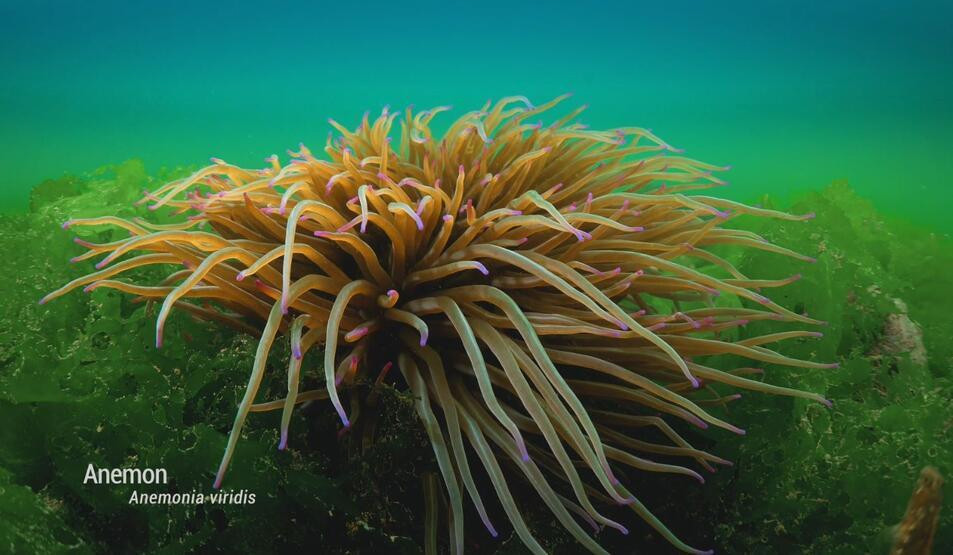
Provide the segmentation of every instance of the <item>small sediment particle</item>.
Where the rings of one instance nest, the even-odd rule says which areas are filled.
[[[915,489],[911,497],[901,523],[896,527],[893,544],[889,555],[930,555],[939,518],[939,514],[942,501],[942,491],[943,479],[936,468],[927,466],[922,470]]]

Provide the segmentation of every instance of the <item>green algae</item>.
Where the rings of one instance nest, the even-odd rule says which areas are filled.
[[[732,419],[747,427],[747,437],[717,441],[716,451],[737,463],[708,488],[705,502],[717,513],[716,544],[733,553],[886,553],[884,530],[900,521],[921,468],[933,464],[947,477],[953,472],[953,382],[950,371],[953,358],[953,301],[949,289],[953,267],[953,241],[902,222],[888,222],[843,183],[799,199],[791,211],[818,213],[812,223],[758,223],[767,239],[819,259],[812,268],[765,253],[748,253],[739,264],[743,272],[782,276],[800,271],[804,278],[770,296],[782,305],[807,309],[813,317],[828,321],[824,339],[788,342],[781,352],[799,358],[841,361],[840,369],[799,371],[767,365],[765,378],[776,384],[821,392],[835,403],[832,410],[804,401],[749,394],[732,408]],[[953,510],[942,511],[935,552],[953,551]],[[750,325],[745,334],[764,333],[765,325]],[[900,333],[909,332],[908,342],[897,342]],[[917,350],[918,333],[925,353]]]
[[[155,311],[113,290],[77,291],[39,307],[38,298],[92,269],[91,263],[69,264],[68,260],[83,250],[70,241],[75,233],[92,242],[117,239],[105,228],[60,229],[65,219],[100,215],[145,216],[149,210],[133,204],[143,191],[186,172],[175,167],[150,178],[137,160],[91,173],[45,182],[35,190],[29,213],[0,216],[0,253],[17,268],[0,286],[0,540],[17,552],[123,552],[258,551],[320,546],[324,552],[418,553],[423,537],[421,475],[435,470],[432,453],[406,394],[386,387],[382,392],[378,441],[367,450],[355,449],[355,438],[338,438],[334,411],[319,403],[296,411],[287,452],[277,452],[278,415],[252,414],[224,485],[256,494],[256,503],[241,505],[129,505],[131,490],[208,493],[254,354],[256,339],[173,312],[162,351],[153,347]],[[774,242],[819,259],[812,265],[762,251],[731,255],[743,273],[779,278],[800,272],[802,279],[784,288],[765,292],[777,302],[828,322],[823,339],[790,340],[778,348],[786,356],[842,363],[839,369],[818,371],[765,366],[770,383],[819,392],[835,402],[832,410],[808,401],[747,393],[725,411],[748,435],[681,430],[693,443],[734,461],[700,487],[691,480],[631,476],[643,501],[684,540],[730,553],[885,553],[884,530],[899,521],[920,468],[930,463],[950,477],[953,458],[953,332],[951,282],[953,247],[949,239],[901,222],[888,221],[843,183],[797,199],[790,211],[817,213],[811,222],[738,221]],[[169,486],[97,486],[81,483],[88,463],[100,467],[166,468],[172,478]],[[513,484],[529,525],[553,552],[573,553],[579,550],[543,507]],[[469,552],[522,553],[526,550],[508,529],[492,542],[477,521],[467,518]],[[629,538],[603,531],[599,539],[614,552],[630,552],[633,543],[668,549],[633,514],[620,513],[634,528]],[[264,385],[261,400],[281,397],[287,347],[277,347],[269,360],[273,380]],[[942,511],[936,553],[953,551],[953,510]],[[320,383],[320,361],[311,353],[305,360],[307,387]],[[919,336],[925,358],[907,342],[890,336],[900,328]],[[757,335],[777,326],[751,323],[739,336]],[[726,357],[710,361],[727,367],[739,361]]]
[[[415,482],[413,462],[427,452],[411,439],[424,439],[386,431],[412,418],[413,410],[407,406],[387,411],[395,417],[382,424],[384,439],[360,459],[345,461],[327,445],[338,446],[332,416],[320,406],[302,410],[292,426],[291,450],[277,452],[277,414],[254,415],[242,439],[223,491],[247,491],[257,495],[254,505],[130,505],[131,492],[212,492],[211,483],[255,353],[256,339],[176,313],[168,322],[166,347],[154,349],[155,309],[133,304],[128,296],[110,290],[77,291],[41,306],[36,303],[44,294],[93,269],[90,261],[71,265],[68,260],[83,250],[71,241],[74,231],[91,242],[117,239],[105,228],[62,229],[60,224],[70,218],[117,214],[125,217],[146,216],[146,208],[132,206],[143,190],[184,173],[184,169],[170,170],[154,180],[146,176],[141,162],[133,161],[80,178],[63,179],[72,186],[62,194],[44,193],[51,203],[36,205],[30,213],[0,216],[0,254],[19,261],[16,273],[0,285],[0,439],[0,511],[9,511],[9,525],[0,525],[0,546],[13,546],[15,552],[183,552],[211,548],[222,551],[263,551],[309,545],[337,546],[329,551],[345,552],[376,545],[387,551],[416,544],[391,529],[414,530],[414,506],[401,513],[391,498]],[[94,485],[82,482],[88,464],[101,468],[165,468],[171,478],[168,486]],[[275,349],[272,375],[280,376],[289,350]],[[399,407],[399,394],[390,389],[382,395],[382,405]],[[273,399],[283,396],[279,379],[263,394]],[[316,359],[308,358],[314,382]],[[28,520],[35,523],[28,529],[15,524]]]

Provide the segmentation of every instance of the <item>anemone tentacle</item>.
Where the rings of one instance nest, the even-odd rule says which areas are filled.
[[[294,407],[306,401],[330,400],[346,430],[362,426],[370,436],[379,383],[386,379],[414,396],[417,413],[433,448],[437,470],[426,483],[429,526],[437,521],[432,477],[439,473],[449,498],[449,545],[454,554],[464,551],[464,511],[475,509],[490,535],[499,535],[494,522],[501,514],[532,553],[545,552],[518,510],[509,482],[525,479],[556,519],[586,550],[605,553],[586,528],[629,530],[599,512],[612,505],[627,505],[672,546],[687,553],[706,553],[681,542],[620,480],[622,468],[703,478],[689,463],[709,471],[730,462],[691,446],[669,421],[745,433],[711,411],[739,397],[709,388],[712,383],[763,393],[799,397],[829,404],[821,395],[752,380],[759,368],[713,368],[707,357],[725,354],[765,363],[808,368],[830,368],[836,365],[793,359],[765,346],[785,340],[820,336],[819,332],[787,330],[734,341],[729,331],[757,320],[819,325],[823,323],[775,304],[761,291],[787,285],[800,276],[745,276],[721,255],[725,246],[760,250],[809,262],[813,259],[726,225],[740,214],[797,221],[811,219],[695,193],[726,184],[716,174],[729,168],[694,161],[646,129],[628,127],[596,132],[572,121],[581,108],[545,127],[529,121],[565,100],[565,95],[539,106],[517,95],[463,115],[439,138],[429,128],[443,107],[418,112],[385,110],[373,121],[366,115],[354,131],[330,119],[339,136],[329,136],[322,160],[301,144],[284,166],[276,155],[261,169],[243,169],[221,160],[147,194],[140,203],[180,216],[181,221],[159,224],[110,216],[66,221],[63,227],[114,226],[129,236],[103,245],[76,239],[87,251],[73,261],[102,257],[94,271],[43,297],[42,304],[79,287],[116,289],[142,300],[162,300],[156,328],[157,346],[161,346],[165,321],[174,308],[261,335],[256,358],[213,485],[220,487],[249,413],[281,410],[279,449],[286,449]],[[291,343],[286,398],[256,403],[272,345],[283,334]],[[116,279],[127,271],[153,265],[180,265],[158,284],[142,285]],[[323,371],[314,372],[304,356],[323,347]],[[722,295],[740,299],[733,309],[715,301]],[[653,460],[653,456],[684,459],[685,466]],[[487,477],[491,491],[479,491],[477,474]],[[662,440],[640,438],[647,429]],[[436,548],[431,529],[424,544]]]

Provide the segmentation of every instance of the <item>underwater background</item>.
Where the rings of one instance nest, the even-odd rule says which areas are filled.
[[[0,255],[14,263],[0,292],[0,552],[166,552],[313,549],[334,553],[421,552],[421,473],[434,467],[432,451],[401,391],[384,395],[388,439],[355,461],[339,451],[332,410],[319,406],[296,414],[296,451],[276,452],[277,415],[251,418],[230,471],[230,485],[258,494],[254,506],[129,506],[130,488],[82,485],[86,464],[167,468],[177,491],[208,491],[254,354],[254,339],[179,315],[170,319],[167,345],[158,353],[152,344],[155,316],[116,292],[75,293],[41,308],[38,298],[92,268],[67,262],[81,250],[59,226],[67,217],[146,214],[131,205],[142,193],[218,157],[243,166],[264,167],[263,158],[304,143],[319,151],[329,130],[328,116],[353,128],[365,110],[454,105],[453,117],[501,97],[520,93],[539,103],[572,91],[565,109],[590,104],[579,120],[595,128],[642,125],[699,161],[733,165],[717,195],[819,216],[809,224],[748,221],[744,225],[795,251],[819,257],[813,266],[761,253],[739,253],[732,263],[770,276],[805,275],[772,298],[781,304],[830,322],[823,341],[793,342],[782,353],[799,358],[841,361],[838,371],[775,369],[770,383],[819,392],[835,403],[831,410],[806,401],[748,393],[727,415],[748,434],[693,433],[697,445],[735,462],[700,485],[675,479],[648,480],[640,498],[686,542],[726,553],[886,553],[922,467],[933,465],[949,480],[953,467],[953,240],[953,101],[953,3],[947,2],[652,2],[548,3],[64,2],[0,3]],[[633,520],[632,536],[599,538],[614,553],[671,551],[646,525]],[[580,550],[544,510],[526,518],[554,553]],[[492,541],[468,522],[472,553],[524,553],[524,548],[510,532]],[[953,553],[953,508],[943,509],[934,553]]]

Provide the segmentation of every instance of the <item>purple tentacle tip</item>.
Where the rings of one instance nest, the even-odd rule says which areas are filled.
[[[46,297],[44,297],[40,299],[38,303],[39,305],[43,305],[47,303],[48,302],[48,298]]]
[[[236,281],[241,281],[245,279],[246,275],[244,271],[240,271],[236,276]]]
[[[63,230],[69,229],[69,228],[72,224],[73,223],[72,220],[66,220],[61,226]]]
[[[282,434],[282,436],[278,446],[278,450],[281,451],[285,450],[287,446],[287,438],[285,434]]]
[[[477,268],[481,273],[485,276],[489,274],[488,270],[482,263],[476,262]]]
[[[833,405],[832,401],[825,398],[824,398],[820,400],[822,404],[824,404],[827,408],[831,409]]]

